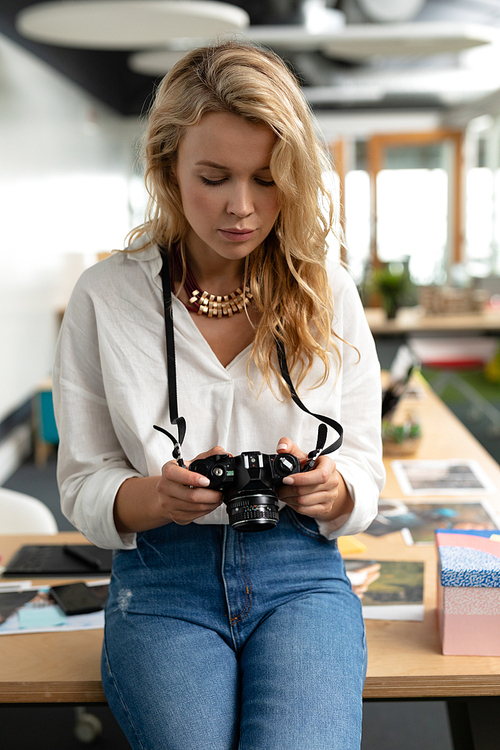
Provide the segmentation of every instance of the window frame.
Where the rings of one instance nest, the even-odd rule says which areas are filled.
[[[452,166],[448,173],[449,179],[449,210],[447,263],[452,264],[461,263],[463,259],[463,250],[465,237],[464,218],[464,142],[465,136],[462,130],[442,128],[434,130],[410,132],[375,134],[367,139],[367,169],[370,181],[370,230],[371,239],[370,256],[373,267],[379,267],[381,262],[378,256],[377,229],[377,176],[384,168],[386,152],[388,148],[424,145],[438,143],[450,143],[453,149]]]

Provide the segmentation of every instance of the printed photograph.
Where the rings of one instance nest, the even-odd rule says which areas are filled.
[[[459,502],[438,501],[426,503],[395,499],[393,500],[381,500],[379,504],[379,513],[365,533],[375,536],[381,536],[397,531],[401,531],[407,544],[422,543],[433,544],[435,531],[439,529],[492,530],[499,528],[493,511],[484,500],[477,500],[470,502],[459,501]]]
[[[391,462],[394,472],[404,494],[426,494],[439,495],[470,494],[476,492],[494,492],[494,487],[478,462],[471,460],[399,460]]]
[[[424,613],[423,593],[424,577],[424,563],[411,561],[345,560],[346,571],[355,592],[361,598],[364,619],[411,620],[422,620]]]

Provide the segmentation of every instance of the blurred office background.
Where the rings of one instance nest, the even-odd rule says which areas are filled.
[[[466,304],[468,290],[482,290],[481,304],[494,308],[500,299],[500,2],[496,0],[233,0],[231,5],[215,2],[96,1],[47,3],[42,0],[4,0],[0,4],[0,218],[0,484],[41,498],[51,506],[63,531],[71,526],[59,513],[54,471],[57,437],[50,419],[50,374],[60,318],[78,275],[104,253],[123,248],[127,232],[142,221],[146,200],[138,154],[144,120],[156,83],[183,51],[225,33],[267,45],[283,56],[299,77],[333,158],[334,170],[325,176],[338,199],[337,226],[346,238],[342,245],[332,236],[330,251],[345,260],[367,305],[382,304],[371,285],[374,269],[403,270],[410,283],[405,304],[421,304],[425,289],[447,289],[457,305]],[[364,749],[450,747],[444,710],[440,704],[368,704]],[[30,709],[0,710],[0,731],[4,748],[22,746],[12,733],[11,719]],[[378,342],[383,367],[390,366],[398,340]],[[499,459],[500,441],[484,430],[484,444]],[[485,387],[492,402],[497,398],[497,384],[490,379]],[[53,737],[43,746],[41,734],[31,747],[59,747]],[[467,415],[457,398],[456,411],[467,421]],[[481,440],[481,426],[470,425]],[[51,456],[39,449],[54,446]]]

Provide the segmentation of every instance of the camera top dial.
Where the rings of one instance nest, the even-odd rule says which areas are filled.
[[[274,470],[276,475],[281,478],[300,471],[300,462],[294,455],[285,453],[286,454],[277,454],[274,458]]]
[[[209,478],[210,482],[210,487],[218,491],[222,491],[225,485],[232,483],[234,478],[234,473],[233,460],[229,454],[218,454],[216,455],[207,457],[206,459],[198,459],[192,462],[189,467],[191,471],[199,473]]]

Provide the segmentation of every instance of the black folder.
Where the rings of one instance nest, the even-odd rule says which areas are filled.
[[[99,548],[89,544],[71,545],[72,549],[77,551],[81,550],[84,554],[88,554],[100,564],[90,565],[65,551],[65,545],[24,545],[15,554],[8,563],[3,574],[4,577],[15,576],[107,576],[111,571],[113,551]]]

